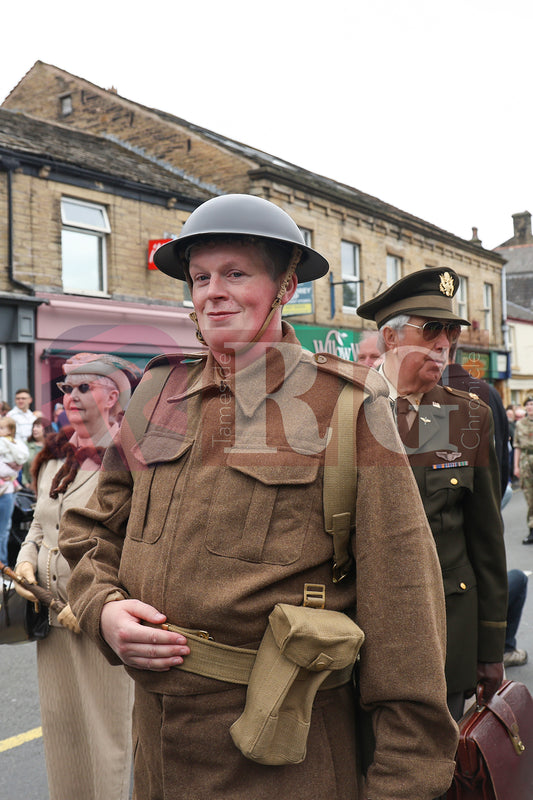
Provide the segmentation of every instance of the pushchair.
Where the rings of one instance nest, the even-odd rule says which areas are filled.
[[[25,487],[15,492],[15,499],[12,518],[10,533],[8,541],[8,566],[14,567],[21,545],[24,540],[32,522],[36,500],[35,493],[29,488]]]

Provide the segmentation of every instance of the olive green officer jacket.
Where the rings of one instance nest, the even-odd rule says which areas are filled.
[[[404,442],[436,544],[442,571],[446,599],[447,621],[447,647],[446,674],[449,693],[475,688],[477,662],[497,662],[502,660],[505,637],[507,601],[507,571],[501,514],[498,469],[494,445],[493,424],[490,408],[474,394],[438,385],[422,397],[417,418]]]

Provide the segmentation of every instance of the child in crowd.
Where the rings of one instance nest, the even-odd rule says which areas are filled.
[[[43,417],[39,417],[33,422],[32,429],[32,433],[27,442],[29,456],[22,469],[22,483],[24,487],[32,488],[35,492],[34,482],[31,473],[31,466],[35,457],[43,448],[45,442],[45,438],[48,433],[53,433],[55,430],[49,420]]]
[[[7,565],[8,555],[8,541],[14,502],[14,492],[18,487],[17,476],[21,467],[29,457],[28,449],[25,443],[15,438],[16,430],[16,423],[10,416],[0,417],[0,561]]]

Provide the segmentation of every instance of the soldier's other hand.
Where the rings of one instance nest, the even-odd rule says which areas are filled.
[[[138,600],[126,599],[105,603],[102,609],[100,621],[101,634],[112,649],[126,665],[140,669],[158,671],[166,671],[181,664],[190,651],[185,636],[179,633],[165,630],[161,627],[167,618],[152,606]],[[141,622],[151,623],[146,625]]]
[[[81,631],[78,621],[71,609],[70,604],[67,604],[61,611],[58,615],[58,620],[60,624],[76,634],[79,634]]]
[[[487,704],[502,684],[504,676],[504,667],[502,662],[489,663],[487,662],[478,662],[477,667],[478,693],[477,691],[478,701]]]
[[[30,562],[20,562],[15,569],[15,574],[17,577],[22,578],[29,584],[36,584],[35,572],[33,566]],[[22,597],[28,600],[35,601],[35,597],[32,593],[17,582],[14,585],[17,593]]]

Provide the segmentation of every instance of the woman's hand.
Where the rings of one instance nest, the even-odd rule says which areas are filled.
[[[166,671],[173,667],[183,663],[183,657],[189,654],[186,637],[181,634],[140,624],[141,620],[157,625],[163,624],[167,618],[151,606],[140,601],[128,599],[109,602],[103,605],[100,622],[102,636],[125,665],[140,669],[158,671]]]
[[[61,625],[65,627],[75,634],[79,634],[81,631],[79,624],[76,618],[71,609],[70,604],[67,604],[60,612],[57,617],[58,621]]]
[[[30,562],[21,562],[15,566],[15,575],[19,578],[23,579],[30,584],[36,584],[35,572],[33,566]],[[16,581],[14,585],[17,593],[22,597],[28,600],[35,602],[35,596]]]

